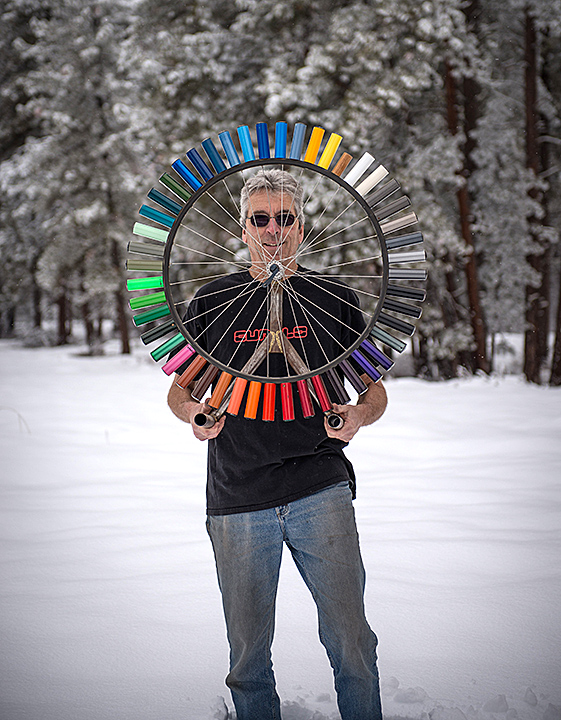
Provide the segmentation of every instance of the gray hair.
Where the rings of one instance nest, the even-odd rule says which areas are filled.
[[[303,201],[303,189],[300,183],[288,172],[280,169],[261,170],[254,175],[245,182],[240,194],[240,219],[243,228],[248,216],[251,212],[250,205],[250,195],[259,192],[265,192],[273,194],[289,195],[291,199],[290,205],[286,208],[295,214],[302,225],[304,224]]]

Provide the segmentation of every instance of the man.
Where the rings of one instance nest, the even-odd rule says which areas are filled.
[[[192,419],[209,408],[193,399],[190,392],[173,383],[167,400],[176,417],[190,424],[197,439],[209,442],[207,490],[207,527],[213,545],[230,646],[230,671],[226,679],[239,720],[280,720],[280,701],[276,692],[271,660],[276,595],[283,544],[287,545],[318,607],[319,634],[333,668],[338,705],[342,720],[380,720],[381,712],[376,655],[377,640],[366,620],[363,601],[365,579],[352,505],[354,473],[342,450],[361,427],[373,423],[383,414],[387,401],[384,387],[365,378],[368,388],[355,405],[334,406],[345,422],[342,428],[334,431],[321,414],[305,419],[300,412],[292,422],[251,420],[226,414],[211,428],[199,428]],[[204,287],[190,306],[191,330],[211,345],[215,336],[230,346],[233,353],[250,343],[234,343],[232,323],[221,323],[232,332],[214,331],[216,324],[212,306],[223,302],[224,295],[240,296],[248,288],[254,288],[256,308],[274,276],[306,295],[307,272],[297,264],[297,250],[303,238],[302,188],[290,174],[281,170],[261,171],[246,182],[241,197],[242,240],[249,246],[251,269]],[[342,286],[338,294],[328,293],[334,309],[346,317],[345,323],[332,325],[342,334],[353,325],[361,332],[362,316],[357,308],[353,313],[352,291]],[[309,356],[314,357],[312,332],[307,339]],[[286,362],[281,351],[273,359]]]

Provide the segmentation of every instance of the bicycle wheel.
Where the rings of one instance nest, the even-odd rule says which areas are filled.
[[[158,290],[131,300],[131,309],[142,311],[132,319],[138,325],[165,320],[140,336],[146,344],[174,333],[151,354],[155,361],[175,353],[162,367],[168,375],[182,368],[179,384],[185,386],[198,378],[193,396],[202,396],[214,381],[210,406],[238,412],[248,383],[245,417],[256,417],[259,398],[263,396],[261,418],[273,419],[276,387],[280,384],[283,418],[293,418],[292,383],[296,385],[304,415],[314,414],[313,399],[323,412],[349,399],[341,379],[346,378],[359,393],[366,389],[361,373],[377,381],[394,363],[378,344],[401,353],[407,345],[398,334],[412,335],[415,325],[397,316],[420,317],[420,308],[408,301],[423,301],[424,293],[417,283],[426,279],[426,270],[413,267],[426,258],[423,249],[400,250],[422,244],[422,234],[415,228],[417,218],[395,180],[368,152],[354,163],[347,152],[334,161],[342,138],[333,132],[323,144],[324,129],[314,127],[306,144],[306,125],[296,123],[289,149],[287,123],[277,123],[272,148],[266,123],[256,125],[256,147],[246,125],[237,130],[241,155],[228,131],[219,134],[223,156],[209,137],[201,143],[207,160],[194,147],[172,164],[174,175],[165,173],[159,180],[174,197],[152,188],[147,197],[167,212],[144,204],[139,214],[162,227],[137,223],[132,231],[143,239],[129,243],[128,270],[157,274],[128,280],[128,290]],[[282,183],[291,178],[302,190],[302,218],[295,219],[293,195],[277,191],[261,195],[261,215],[271,219],[279,208],[266,243],[256,223],[259,213],[248,207],[249,222],[240,222],[240,195],[254,175],[282,169]],[[302,225],[297,243],[290,240]],[[281,201],[274,213],[271,203]],[[394,281],[409,280],[407,286]]]

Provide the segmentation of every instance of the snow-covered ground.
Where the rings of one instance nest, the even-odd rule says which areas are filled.
[[[132,356],[80,357],[78,348],[26,350],[10,340],[0,342],[0,603],[0,720],[204,720],[220,716],[218,696],[230,701],[223,679],[227,671],[227,646],[211,551],[204,527],[205,449],[167,409],[165,398],[169,381],[141,348]],[[362,430],[348,449],[359,478],[356,508],[368,579],[367,605],[370,622],[380,638],[380,667],[385,715],[437,720],[492,719],[560,720],[561,714],[561,389],[528,386],[518,377],[428,383],[404,378],[386,382],[391,404],[377,425]],[[313,603],[287,556],[282,572],[274,662],[286,720],[338,718],[329,665],[317,638]]]

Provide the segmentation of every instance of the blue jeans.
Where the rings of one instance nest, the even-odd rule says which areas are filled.
[[[271,646],[274,632],[276,596],[283,544],[287,545],[297,566],[317,605],[320,639],[326,650],[333,670],[339,710],[342,720],[382,720],[376,656],[377,638],[367,623],[363,602],[365,575],[360,553],[350,489],[347,483],[339,483],[317,493],[283,506],[259,511],[208,517],[207,527],[213,545],[224,608],[230,651],[230,671],[226,679],[236,709],[238,720],[280,720],[280,702],[276,691],[271,659]]]

